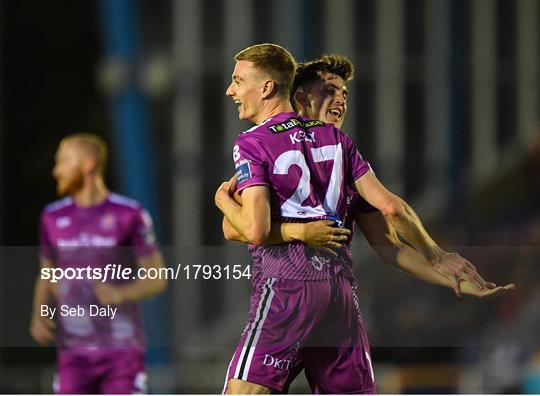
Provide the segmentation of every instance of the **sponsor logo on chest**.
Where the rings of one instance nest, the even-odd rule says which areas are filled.
[[[115,237],[108,237],[97,234],[93,234],[85,232],[81,232],[80,234],[70,238],[57,238],[57,247],[77,247],[96,246],[107,247],[116,246],[118,242]]]
[[[322,121],[316,120],[309,120],[304,122],[297,118],[294,117],[273,125],[268,126],[268,129],[273,133],[280,133],[285,132],[297,127],[307,129],[318,126],[322,126],[326,124]]]

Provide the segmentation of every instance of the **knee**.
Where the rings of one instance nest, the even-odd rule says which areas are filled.
[[[226,394],[271,394],[271,389],[265,386],[233,378],[228,381],[226,392]]]

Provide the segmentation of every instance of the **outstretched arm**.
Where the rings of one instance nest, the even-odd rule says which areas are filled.
[[[398,237],[396,232],[393,228],[379,212],[356,214],[355,219],[370,245],[385,263],[394,267],[404,272],[409,275],[429,283],[455,289],[453,281],[436,270],[432,264],[418,252],[401,242]],[[479,297],[484,297],[501,294],[515,288],[513,284],[502,287],[489,282],[486,283],[486,287],[479,289],[472,281],[463,281],[461,284],[461,290],[463,293]]]
[[[450,288],[454,288],[453,282],[445,276],[435,270],[433,266],[422,256],[416,251],[408,246],[404,245],[399,250],[396,262],[396,267],[402,271],[414,277],[433,284]],[[462,293],[482,298],[492,296],[501,295],[507,292],[515,289],[515,284],[510,284],[503,286],[498,286],[491,282],[487,282],[485,288],[479,289],[472,281],[463,281],[460,286]]]
[[[364,199],[382,213],[389,223],[397,232],[401,236],[425,257],[431,261],[437,259],[437,245],[427,232],[416,214],[409,205],[405,203],[402,199],[387,190],[377,178],[373,172],[369,171],[355,181],[355,186],[357,190]]]
[[[456,294],[460,295],[460,280],[466,280],[476,285],[480,291],[487,285],[477,272],[475,267],[468,261],[455,253],[448,253],[439,247],[426,230],[414,210],[403,200],[386,189],[370,170],[361,177],[355,181],[355,187],[362,197],[381,212],[391,227],[416,250],[429,261],[436,270],[451,280]]]

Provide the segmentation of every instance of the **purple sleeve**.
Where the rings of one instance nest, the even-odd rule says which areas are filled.
[[[248,187],[256,185],[268,185],[268,165],[264,160],[257,142],[251,137],[247,135],[240,135],[237,139],[233,151],[233,158],[235,165],[235,173],[237,177],[237,190],[240,191]]]
[[[54,247],[51,242],[48,234],[46,220],[47,222],[47,217],[45,212],[43,212],[40,217],[39,232],[39,238],[40,248],[39,253],[40,259],[51,260],[49,261],[54,261],[55,257],[54,251]]]
[[[371,168],[368,162],[364,160],[358,151],[356,146],[354,142],[350,137],[345,134],[341,132],[343,137],[345,158],[347,162],[349,171],[346,176],[351,178],[348,180],[349,184],[353,183],[371,169]]]
[[[135,213],[130,243],[133,248],[136,257],[139,258],[147,256],[158,250],[157,242],[151,217],[147,211],[143,208],[139,208]]]

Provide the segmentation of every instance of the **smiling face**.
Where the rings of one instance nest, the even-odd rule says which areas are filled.
[[[242,120],[246,120],[257,123],[263,100],[264,81],[262,77],[262,73],[254,66],[253,62],[241,60],[236,63],[232,77],[232,81],[227,90],[226,95],[232,98],[238,106],[239,118]]]
[[[305,89],[306,97],[303,104],[300,105],[303,114],[309,118],[320,120],[324,122],[333,124],[340,129],[347,113],[347,107],[348,89],[346,83],[343,78],[332,73],[325,73],[320,79],[310,84]]]

